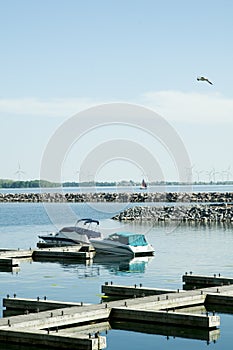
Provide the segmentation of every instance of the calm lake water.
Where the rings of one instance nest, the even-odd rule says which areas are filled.
[[[140,186],[96,186],[94,187],[70,187],[48,188],[21,188],[17,189],[13,188],[12,189],[2,188],[0,190],[1,193],[28,193],[32,192],[36,193],[41,192],[52,192],[77,193],[75,192],[81,193],[104,192],[110,192],[108,193],[117,192],[136,192],[140,191]],[[142,192],[148,191],[147,192],[192,192],[233,192],[233,185],[222,185],[218,184],[200,185],[192,185],[186,184],[188,185],[160,185],[150,186]]]
[[[119,223],[110,219],[113,215],[124,208],[124,204],[84,203],[61,204],[23,203],[1,203],[0,208],[0,248],[34,248],[38,240],[38,234],[47,231],[53,231],[65,225],[73,225],[78,218],[85,217],[91,217],[100,220],[100,226],[104,234],[121,229],[145,233],[148,240],[155,248],[155,256],[148,259],[135,259],[131,261],[113,260],[109,261],[97,258],[91,262],[83,263],[51,262],[22,262],[18,272],[0,272],[0,311],[2,316],[2,298],[8,294],[13,297],[14,292],[18,297],[33,298],[45,296],[49,299],[69,301],[82,301],[88,303],[100,303],[101,287],[106,281],[124,285],[132,285],[141,283],[145,286],[162,288],[182,288],[181,276],[187,271],[197,274],[206,274],[211,275],[220,273],[225,276],[233,277],[233,233],[231,225],[205,225],[195,224],[189,225],[161,224]],[[150,334],[148,329],[138,331],[112,329],[106,333],[108,350],[125,349],[166,349],[183,350],[192,349],[199,350],[204,349],[208,346],[217,350],[224,350],[232,348],[233,338],[233,315],[220,313],[221,320],[220,333],[216,342],[207,343],[203,340],[191,339],[180,337],[166,336],[170,333]],[[0,349],[11,349],[8,345],[0,344]]]

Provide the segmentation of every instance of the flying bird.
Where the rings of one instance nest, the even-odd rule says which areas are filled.
[[[209,79],[202,76],[201,77],[197,77],[197,80],[200,81],[205,81],[212,85],[214,84],[210,81],[209,80]]]

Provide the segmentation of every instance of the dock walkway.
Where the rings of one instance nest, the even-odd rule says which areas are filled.
[[[219,335],[220,317],[213,312],[191,313],[181,309],[198,306],[214,307],[218,305],[220,309],[226,305],[233,306],[233,279],[229,278],[219,279],[220,285],[209,286],[217,277],[199,276],[199,280],[202,281],[203,288],[184,291],[153,288],[148,288],[141,286],[120,286],[109,283],[105,283],[102,287],[102,292],[107,296],[113,296],[121,299],[106,302],[105,298],[98,304],[90,305],[81,303],[76,303],[35,299],[37,300],[6,297],[3,301],[3,305],[7,310],[18,309],[21,313],[20,315],[0,318],[0,341],[11,342],[22,344],[32,344],[69,349],[77,348],[82,349],[104,349],[106,345],[106,337],[99,333],[101,329],[117,328],[144,331],[157,334],[171,334],[179,336],[216,341]],[[185,282],[189,276],[189,284],[196,281],[197,276],[185,274],[182,278]]]
[[[93,259],[95,252],[94,248],[90,245],[86,244],[71,246],[61,247],[57,247],[43,248],[24,250],[19,249],[17,250],[0,250],[0,269],[18,267],[20,266],[20,262],[25,260],[44,261],[59,260],[71,259],[79,261],[83,261]]]

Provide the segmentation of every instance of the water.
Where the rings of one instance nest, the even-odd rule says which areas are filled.
[[[40,192],[45,193],[49,192],[52,193],[56,192],[61,193],[87,193],[100,192],[115,193],[126,192],[128,193],[141,191],[139,186],[97,186],[93,187],[69,187],[47,188],[1,188],[0,191],[2,193],[38,193]],[[150,186],[142,192],[187,192],[233,192],[233,185],[210,184],[208,185],[158,185]]]
[[[220,273],[225,276],[233,277],[233,236],[232,225],[211,225],[189,224],[177,225],[161,224],[119,223],[109,219],[117,212],[122,209],[122,204],[94,203],[90,204],[74,203],[68,205],[60,203],[50,204],[49,209],[41,203],[0,203],[0,248],[34,248],[38,240],[38,234],[45,231],[53,231],[65,225],[74,225],[74,218],[87,217],[92,217],[100,220],[101,226],[105,234],[114,230],[121,229],[145,233],[149,242],[154,246],[156,252],[155,256],[147,260],[146,259],[127,261],[120,259],[102,260],[96,259],[92,262],[74,264],[65,262],[22,262],[19,271],[11,272],[0,272],[0,311],[2,315],[2,298],[8,294],[13,296],[14,292],[18,297],[33,298],[47,296],[48,299],[94,303],[100,303],[101,287],[106,281],[124,285],[132,285],[141,283],[147,287],[170,288],[182,288],[181,276],[186,272],[192,271],[196,274],[206,274],[211,275]],[[139,331],[112,329],[107,333],[107,350],[126,349],[140,350],[144,347],[148,349],[175,349],[179,350],[194,349],[204,349],[207,345],[206,341],[155,334],[147,334],[147,329]],[[233,314],[220,314],[221,319],[220,334],[215,344],[213,341],[209,345],[217,350],[226,350],[232,347],[233,337],[232,333],[233,321]],[[11,349],[7,346],[0,344],[0,349]],[[69,210],[64,210],[67,205]]]

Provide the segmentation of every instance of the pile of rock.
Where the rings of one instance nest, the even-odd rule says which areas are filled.
[[[233,205],[196,205],[194,206],[164,206],[160,207],[144,206],[138,206],[129,208],[118,214],[111,219],[122,221],[132,220],[149,221],[167,221],[198,222],[233,222]]]
[[[220,203],[233,203],[233,192],[201,192],[197,193],[193,192],[192,193],[186,192],[158,192],[154,193],[146,192],[129,193],[125,192],[115,193],[102,192],[90,193],[63,193],[62,191],[59,193],[9,193],[8,194],[0,193],[0,202],[123,202],[127,203],[132,202],[138,203],[147,202],[147,203],[160,202],[168,203],[173,202],[180,203],[184,202],[197,203],[213,203],[211,202]]]

